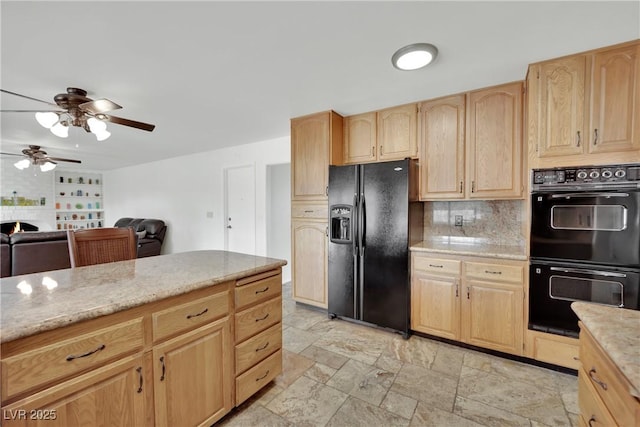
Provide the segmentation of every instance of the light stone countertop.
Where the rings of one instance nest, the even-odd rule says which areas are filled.
[[[411,246],[409,250],[422,252],[437,253],[456,255],[464,255],[488,257],[526,261],[528,259],[526,255],[524,246],[513,245],[509,246],[490,244],[478,242],[459,242],[443,240],[426,240]]]
[[[608,355],[613,362],[628,380],[632,387],[630,391],[631,395],[640,398],[640,311],[612,307],[590,303],[578,302],[572,302],[571,307],[595,339]]]
[[[208,250],[156,256],[127,261],[31,274],[0,279],[0,342],[6,342],[65,326],[81,321],[106,315],[169,297],[184,294],[194,290],[267,271],[285,265],[287,261],[224,251]]]

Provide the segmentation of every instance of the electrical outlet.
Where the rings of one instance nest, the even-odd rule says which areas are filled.
[[[455,215],[455,221],[454,225],[457,226],[463,226],[463,216],[461,215]]]

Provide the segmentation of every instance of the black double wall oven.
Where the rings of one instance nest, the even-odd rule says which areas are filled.
[[[574,301],[583,301],[636,310],[640,307],[640,164],[546,169],[534,170],[532,174],[530,256],[529,329],[573,337],[577,337],[579,332],[578,319],[569,306]]]

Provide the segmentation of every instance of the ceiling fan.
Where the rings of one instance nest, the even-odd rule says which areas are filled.
[[[118,117],[106,113],[123,107],[105,98],[94,100],[87,97],[87,91],[83,89],[68,87],[66,93],[57,94],[53,99],[55,103],[50,102],[2,89],[0,92],[35,101],[57,108],[56,110],[0,110],[0,112],[27,112],[36,113],[36,119],[43,127],[48,128],[56,135],[60,137],[67,137],[69,126],[80,127],[87,131],[95,134],[100,141],[109,137],[110,133],[106,131],[106,122],[132,127],[150,132],[154,130],[155,125]]]
[[[58,161],[63,162],[77,163],[80,164],[80,160],[52,157],[48,156],[46,151],[43,151],[40,146],[34,145],[29,145],[29,148],[23,149],[22,154],[8,153],[1,152],[0,155],[19,156],[25,157],[13,165],[19,169],[24,169],[30,166],[28,165],[40,166],[41,170],[44,172],[54,169],[56,166]]]

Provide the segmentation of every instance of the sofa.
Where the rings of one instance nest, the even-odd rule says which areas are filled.
[[[167,227],[163,220],[153,219],[132,218],[127,217],[119,219],[115,222],[114,227],[133,227],[138,237],[137,248],[137,258],[160,255]]]
[[[67,235],[67,231],[39,231],[37,232],[24,232],[14,233],[9,236],[11,276],[54,270],[69,268],[71,267],[68,249]]]
[[[15,276],[25,274],[69,268],[71,267],[66,230],[59,231],[47,231],[21,232],[8,235],[4,233],[0,234],[0,277]],[[120,227],[133,227],[136,231],[138,237],[137,248],[137,258],[153,256],[160,254],[167,227],[163,221],[155,219],[122,218],[113,226]]]
[[[6,277],[11,275],[11,254],[9,240],[9,236],[4,233],[0,233],[0,277]]]

